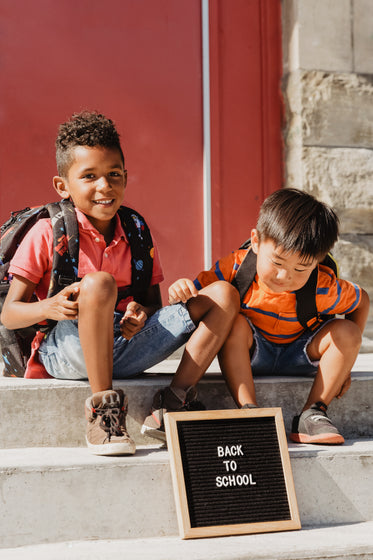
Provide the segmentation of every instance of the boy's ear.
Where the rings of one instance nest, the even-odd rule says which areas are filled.
[[[69,198],[70,196],[67,186],[66,180],[63,178],[58,176],[54,176],[56,177],[53,177],[53,185],[55,189],[60,196],[65,199]]]
[[[252,249],[255,254],[258,254],[259,240],[258,234],[256,229],[253,229],[251,232],[251,245]]]

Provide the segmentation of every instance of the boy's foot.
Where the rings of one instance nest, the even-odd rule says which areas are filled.
[[[333,424],[326,414],[327,406],[321,402],[317,402],[298,416],[294,416],[290,438],[293,442],[311,444],[344,444],[344,438]]]
[[[87,399],[85,403],[85,411],[88,422],[86,436],[87,445],[94,454],[101,455],[115,455],[134,454],[136,449],[135,444],[128,434],[126,428],[126,417],[128,404],[128,400],[121,389],[116,390],[109,390],[96,393]]]
[[[167,387],[158,391],[154,396],[152,406],[150,413],[146,418],[141,429],[141,433],[166,442],[165,428],[163,419],[166,412],[192,411],[195,410],[205,410],[205,406],[201,402],[196,399],[197,393],[195,388],[191,387],[186,391],[176,388]]]
[[[252,403],[246,403],[240,408],[243,409],[253,409],[258,408],[258,406]]]

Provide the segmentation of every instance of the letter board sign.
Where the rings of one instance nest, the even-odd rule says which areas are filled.
[[[180,536],[186,538],[266,532],[300,529],[300,522],[281,408],[251,409],[166,413],[165,423]]]

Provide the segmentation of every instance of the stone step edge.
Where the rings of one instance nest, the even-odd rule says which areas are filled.
[[[26,379],[0,376],[0,390],[8,389],[13,390],[46,389],[73,388],[75,387],[89,388],[88,381],[61,380],[55,379]],[[169,384],[171,372],[162,371],[158,373],[144,373],[132,378],[117,380],[113,380],[113,386],[122,387],[139,385],[139,386],[159,383],[163,385]],[[267,376],[255,378],[255,384],[288,383],[309,383],[313,380],[311,376]],[[199,381],[199,385],[211,382],[219,382],[225,386],[225,382],[220,372],[209,372]],[[352,382],[366,381],[373,380],[373,366],[371,371],[352,371]]]
[[[137,539],[74,541],[34,545],[0,550],[0,560],[28,560],[33,557],[42,560],[89,560],[93,558],[110,557],[136,558],[136,560],[176,560],[191,560],[257,560],[319,560],[329,558],[336,560],[348,560],[355,558],[373,559],[373,520],[360,523],[307,528],[296,531],[288,531],[271,533],[184,540],[179,537],[162,537]]]
[[[38,447],[57,446],[84,446],[86,425],[84,414],[84,401],[91,393],[88,381],[32,380],[1,377],[0,382],[0,407],[3,413],[0,428],[0,448],[22,448],[29,445]],[[330,417],[346,439],[373,436],[373,419],[370,413],[373,408],[373,373],[358,372],[353,375],[351,388],[341,400],[336,399],[331,403]],[[148,413],[155,391],[170,384],[170,376],[150,374],[115,382],[114,387],[123,389],[128,396],[129,403],[127,429],[137,444],[152,445],[155,440],[146,435],[141,434],[141,426]],[[285,430],[289,433],[294,415],[305,400],[305,396],[312,384],[312,378],[301,377],[271,378],[259,378],[256,384],[258,403],[264,407],[282,407]],[[198,385],[199,398],[210,410],[223,409],[235,409],[236,407],[221,374],[208,373]]]
[[[126,380],[121,380],[121,382],[127,381],[132,382],[141,379],[148,379],[149,375],[164,376],[173,375],[178,367],[180,359],[170,358],[159,363],[138,376],[134,378],[130,378]],[[373,375],[373,353],[359,353],[352,370],[353,377],[357,379],[362,376]],[[207,380],[213,376],[221,376],[221,373],[217,358],[215,358],[202,378],[200,382]],[[277,380],[303,380],[310,379],[310,377],[280,376],[272,377],[268,376],[260,378],[256,378],[256,382],[263,382]],[[61,381],[51,378],[50,380],[46,379],[40,380],[24,380],[28,385],[33,382],[41,382],[45,384],[50,383],[69,383],[78,384],[85,383],[88,385],[88,381]],[[3,377],[2,373],[3,369],[3,364],[0,360],[0,383],[4,383],[9,380],[12,383],[19,383],[22,378]]]
[[[45,471],[64,468],[69,469],[73,467],[99,467],[103,469],[106,465],[110,468],[117,464],[133,466],[137,464],[152,463],[169,463],[169,454],[166,447],[161,444],[152,446],[138,446],[135,455],[129,456],[117,456],[113,457],[93,455],[87,447],[38,447],[3,449],[0,455],[0,472],[25,470],[23,471],[39,470],[43,466]],[[309,457],[325,457],[338,458],[348,456],[373,456],[373,438],[348,439],[342,446],[329,446],[288,443],[290,459]]]

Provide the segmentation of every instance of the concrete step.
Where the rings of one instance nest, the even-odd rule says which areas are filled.
[[[0,454],[0,549],[44,543],[87,540],[142,539],[157,537],[178,537],[178,530],[169,463],[168,451],[159,447],[144,447],[131,457],[98,457],[91,455],[86,448],[31,448],[2,450]],[[348,440],[344,446],[328,447],[290,444],[289,451],[302,527],[343,524],[359,524],[373,520],[373,438],[363,440]],[[262,536],[262,543],[271,538]],[[211,558],[228,558],[217,555]],[[246,558],[238,555],[230,558]],[[171,558],[165,555],[158,558]]]
[[[36,545],[0,550],[0,560],[89,560],[100,558],[118,558],[140,560],[267,560],[323,560],[327,559],[340,560],[373,560],[373,521],[328,527],[320,527],[309,528],[298,531],[249,535],[208,539],[182,540],[175,536],[138,539],[76,541]]]
[[[85,432],[84,401],[90,394],[89,382],[81,382],[50,380],[31,380],[0,377],[0,408],[1,412],[0,435],[0,448],[8,448],[52,446],[53,447],[64,446],[68,447],[85,445]],[[342,399],[333,401],[329,410],[331,417],[346,438],[373,437],[373,354],[360,354],[353,369],[352,386],[348,392]],[[178,360],[166,360],[139,377],[125,381],[116,382],[114,386],[122,388],[129,396],[128,430],[138,445],[154,444],[154,440],[141,435],[140,431],[143,420],[147,414],[154,394],[158,389],[169,384],[178,364]],[[302,377],[268,377],[256,379],[258,402],[265,407],[282,407],[286,431],[290,430],[293,416],[302,408],[312,384],[312,378]],[[199,397],[209,409],[236,408],[228,392],[216,360],[198,385]]]

